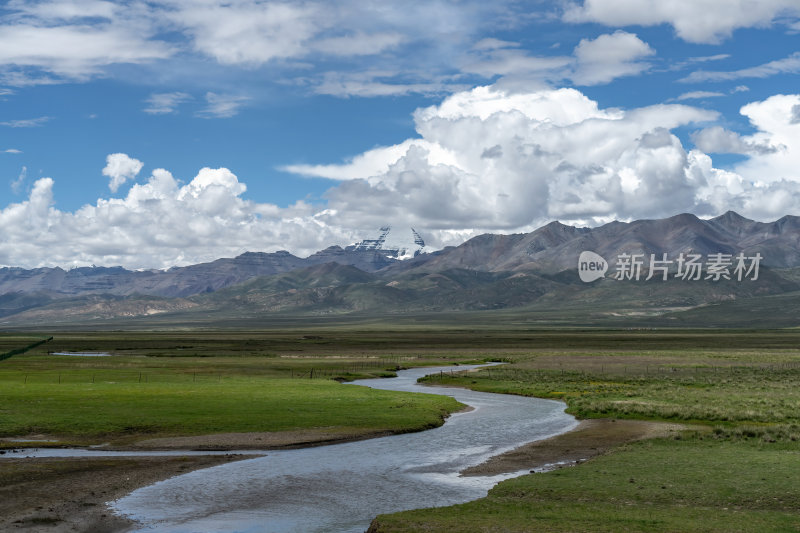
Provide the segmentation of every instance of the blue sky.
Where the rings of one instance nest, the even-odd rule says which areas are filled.
[[[119,264],[132,268],[162,268],[251,251],[289,250],[302,256],[331,244],[345,245],[368,235],[383,223],[415,227],[433,247],[459,243],[480,232],[527,232],[552,220],[584,225],[689,212],[710,217],[731,209],[758,220],[772,220],[797,212],[800,198],[800,4],[795,0],[674,0],[497,1],[337,2],[170,0],[119,2],[68,0],[8,1],[0,14],[0,266]]]

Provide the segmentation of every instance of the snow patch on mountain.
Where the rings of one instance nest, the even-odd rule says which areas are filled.
[[[393,229],[389,224],[380,228],[378,236],[372,239],[366,239],[347,247],[346,250],[351,251],[380,251],[390,258],[401,260],[409,259],[426,252],[424,241],[417,231],[412,228],[401,230]]]

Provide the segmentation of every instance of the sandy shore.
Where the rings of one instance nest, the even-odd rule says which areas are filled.
[[[110,513],[106,503],[123,496],[140,487],[190,471],[248,457],[234,453],[235,450],[276,449],[316,445],[381,436],[386,433],[360,433],[319,430],[304,430],[278,433],[236,433],[140,441],[129,448],[155,450],[198,449],[231,450],[231,455],[98,458],[3,458],[0,463],[0,531],[50,532],[55,533],[77,532],[112,533],[128,531],[135,526],[134,522]],[[483,464],[464,471],[462,475],[487,475],[536,469],[557,463],[574,464],[606,452],[625,442],[670,434],[686,428],[680,425],[641,421],[597,419],[582,421],[575,430],[546,440],[531,443],[491,459]]]

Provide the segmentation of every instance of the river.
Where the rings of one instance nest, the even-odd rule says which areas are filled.
[[[204,532],[278,533],[283,532],[364,532],[377,514],[417,508],[456,504],[483,497],[497,482],[521,473],[489,477],[460,477],[459,471],[528,442],[546,438],[572,429],[576,424],[574,418],[564,413],[565,404],[555,401],[476,392],[458,388],[420,386],[415,381],[425,374],[454,370],[447,367],[399,371],[397,378],[362,380],[351,386],[364,386],[388,390],[424,392],[451,396],[475,409],[452,415],[443,426],[427,431],[311,448],[269,452],[266,456],[222,465],[181,475],[137,490],[111,505],[117,513],[129,516],[143,525],[140,530],[175,533]]]

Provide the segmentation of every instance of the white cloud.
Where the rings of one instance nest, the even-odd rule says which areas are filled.
[[[188,184],[182,186],[165,169],[155,169],[146,183],[133,185],[125,198],[100,199],[73,212],[62,211],[53,207],[54,180],[47,178],[37,179],[27,200],[0,209],[0,226],[5,229],[0,238],[0,264],[32,267],[39,265],[124,265],[131,268],[158,268],[212,260],[222,256],[232,256],[248,251],[273,251],[289,248],[298,253],[317,251],[323,243],[352,241],[357,236],[328,226],[318,218],[323,215],[301,202],[286,209],[267,204],[257,204],[240,198],[246,187],[228,170],[203,168]]]
[[[15,154],[20,154],[23,152],[17,149],[11,148],[9,149],[4,150],[4,153]]]
[[[11,188],[14,194],[19,194],[25,181],[27,177],[27,167],[23,166],[19,175],[15,180],[11,182]]]
[[[355,34],[318,39],[312,46],[321,53],[336,56],[353,56],[374,55],[382,53],[389,49],[394,48],[404,42],[405,38],[402,34],[396,32],[380,33],[365,33],[358,30]]]
[[[328,205],[346,225],[379,224],[381,217],[404,220],[410,224],[445,231],[522,228],[552,219],[589,220],[597,216],[631,216],[688,210],[695,206],[695,177],[687,172],[689,163],[678,139],[667,130],[687,124],[715,119],[715,113],[680,105],[648,107],[628,112],[599,109],[596,103],[574,89],[567,89],[509,94],[485,86],[450,96],[439,105],[418,110],[415,114],[416,128],[422,138],[367,152],[343,165],[296,168],[306,174],[328,177],[363,176],[345,181],[327,193]],[[382,156],[386,170],[380,174]]]
[[[0,122],[0,125],[15,128],[22,128],[37,127],[42,125],[51,119],[51,117],[44,116],[32,119],[25,119],[6,121]]]
[[[121,26],[76,24],[52,26],[19,23],[0,25],[0,42],[5,43],[0,49],[0,66],[19,68],[36,68],[63,78],[81,80],[100,73],[102,68],[117,63],[141,63],[169,57],[172,53],[171,48],[164,43],[149,40],[134,29]],[[18,73],[19,79],[9,76],[4,77],[6,84],[15,85],[36,82],[37,79]],[[51,78],[43,77],[44,82],[52,82]]]
[[[710,56],[701,56],[691,57],[686,61],[689,63],[701,63],[713,61],[718,61],[730,58],[732,56],[729,54],[715,54]]]
[[[776,152],[777,148],[767,144],[758,144],[744,138],[737,133],[725,129],[720,126],[713,126],[692,133],[691,137],[697,148],[707,153],[764,154]]]
[[[488,31],[521,27],[533,20],[542,20],[544,9],[506,0],[494,2],[439,0],[435,1],[383,2],[370,6],[356,0],[295,2],[256,0],[160,0],[122,3],[99,0],[14,0],[0,18],[0,42],[12,43],[0,49],[0,81],[11,87],[85,81],[101,76],[140,75],[145,72],[157,81],[191,78],[205,80],[209,63],[223,78],[239,70],[249,71],[234,78],[248,80],[250,71],[259,70],[279,83],[301,85],[318,94],[364,97],[413,94],[436,95],[462,90],[477,76],[493,81],[500,75],[506,86],[540,87],[570,79],[579,84],[605,83],[619,76],[634,75],[647,69],[643,59],[653,51],[634,36],[624,43],[623,33],[600,37],[579,49],[583,59],[567,55],[536,55],[514,43],[486,36]],[[179,93],[153,93],[144,110],[152,114],[172,113],[181,102]],[[231,92],[231,85],[215,77],[215,86],[204,85],[218,93]],[[224,116],[210,107],[202,116]],[[590,54],[590,49],[603,47],[607,54]],[[132,71],[129,65],[145,65]]]
[[[522,91],[529,91],[535,87],[543,87],[547,84],[569,80],[578,85],[594,85],[608,83],[620,77],[642,74],[651,65],[644,59],[655,54],[654,50],[634,34],[622,31],[611,34],[603,34],[594,39],[582,39],[574,49],[572,55],[544,56],[534,56],[517,43],[492,39],[484,39],[475,44],[458,66],[462,72],[478,75],[488,79],[501,76],[500,85]]]
[[[142,162],[123,153],[115,153],[107,156],[106,160],[107,164],[102,170],[102,174],[110,178],[109,184],[109,188],[112,192],[116,192],[120,186],[130,179],[135,178],[141,170],[143,166]]]
[[[460,86],[451,84],[448,80],[439,80],[430,74],[410,75],[402,75],[399,71],[385,70],[368,70],[359,72],[337,71],[323,73],[320,78],[312,81],[314,93],[342,97],[352,97],[400,96],[410,94],[417,94],[434,95],[447,93]]]
[[[576,69],[571,78],[580,85],[591,85],[607,83],[619,77],[639,74],[649,68],[649,64],[641,60],[656,53],[653,49],[634,34],[620,31],[614,33],[602,35],[593,40],[582,39],[574,51],[577,61]]]
[[[316,34],[321,21],[317,19],[316,10],[308,5],[285,3],[261,3],[253,1],[243,1],[224,4],[213,2],[194,1],[177,3],[179,9],[168,13],[169,17],[191,37],[193,45],[197,51],[214,58],[222,64],[242,64],[259,65],[272,60],[303,56],[306,52],[305,43]]]
[[[186,102],[192,99],[191,95],[183,92],[171,92],[169,93],[154,93],[146,100],[147,106],[144,110],[145,113],[152,114],[169,114],[177,112],[177,107],[181,104]]]
[[[114,3],[101,0],[60,0],[33,2],[25,0],[12,0],[8,3],[8,7],[30,16],[49,21],[63,21],[87,18],[95,18],[112,19],[118,7]]]
[[[687,41],[697,43],[717,43],[731,35],[734,30],[742,28],[771,26],[777,17],[786,16],[796,18],[800,13],[800,7],[795,0],[625,0],[584,0],[583,3],[572,3],[564,12],[563,19],[568,22],[596,22],[610,26],[621,26],[636,25],[649,26],[663,24],[671,24],[679,37]]]
[[[465,59],[460,67],[463,72],[479,75],[486,78],[491,78],[495,76],[507,76],[512,75],[517,78],[523,78],[533,76],[541,79],[558,78],[562,77],[564,69],[573,63],[574,59],[568,56],[533,56],[527,51],[520,48],[518,44],[494,40],[488,43],[484,38],[474,48],[474,52]]]
[[[696,99],[700,99],[713,98],[725,96],[725,93],[709,91],[690,91],[682,94],[675,98],[676,101],[682,101]]]
[[[207,107],[198,112],[198,116],[204,118],[229,118],[237,115],[241,107],[250,99],[249,97],[234,95],[224,95],[208,92],[206,96]]]
[[[288,250],[304,256],[331,244],[348,245],[386,222],[418,228],[433,247],[456,244],[477,233],[529,231],[553,219],[575,224],[597,224],[611,219],[652,218],[688,211],[707,216],[733,209],[762,221],[794,213],[800,203],[800,95],[777,95],[741,108],[756,132],[746,136],[707,126],[696,135],[710,152],[726,146],[743,150],[747,159],[729,170],[715,168],[711,157],[699,149],[686,150],[671,130],[718,120],[717,113],[685,105],[658,105],[634,109],[604,109],[576,89],[541,90],[511,94],[494,87],[480,87],[449,96],[437,105],[419,109],[413,114],[418,136],[393,145],[371,149],[338,165],[299,165],[285,170],[333,179],[321,206],[300,202],[288,207],[249,201],[245,184],[229,170],[204,168],[184,186],[165,169],[156,169],[145,183],[132,185],[124,198],[100,199],[73,212],[57,210],[54,203],[54,180],[45,177],[35,182],[27,200],[0,208],[0,264],[20,266],[90,264],[160,267],[199,262],[250,251]],[[132,176],[138,171],[131,157],[119,156],[120,163],[105,175]]]
[[[696,71],[678,81],[689,83],[707,82],[710,81],[715,82],[728,81],[746,78],[764,78],[780,74],[800,72],[800,52],[796,52],[785,58],[769,62],[762,65],[731,71]]]
[[[217,73],[231,74],[236,69],[268,71],[267,75],[279,82],[290,83],[307,69],[306,84],[314,88],[321,83],[320,94],[340,94],[352,87],[360,95],[403,94],[419,91],[430,95],[432,80],[449,76],[450,86],[458,73],[455,65],[463,51],[489,27],[513,25],[513,13],[527,9],[506,0],[494,2],[439,0],[367,4],[356,0],[295,2],[264,0],[163,0],[123,2],[96,0],[11,0],[0,15],[0,40],[8,45],[0,48],[0,82],[13,87],[89,80],[97,76],[140,75],[144,72],[156,80],[183,78],[205,79],[210,58]],[[336,85],[323,73],[335,71],[342,74],[342,80],[365,71],[394,70],[402,77],[360,83],[353,79]],[[146,65],[132,71],[127,65]]]
[[[386,173],[392,165],[405,155],[412,146],[420,147],[428,153],[428,158],[436,164],[453,162],[453,155],[436,145],[422,139],[409,139],[400,144],[387,147],[380,147],[369,150],[352,158],[344,164],[324,165],[311,165],[299,164],[282,166],[279,170],[310,177],[320,177],[337,180],[364,179]]]
[[[800,104],[800,95],[774,95],[763,101],[750,103],[742,107],[740,111],[757,131],[744,139],[751,144],[761,146],[771,146],[777,149],[749,158],[736,166],[734,170],[745,178],[754,182],[767,183],[783,180],[800,181],[800,122],[796,121],[797,108]]]

